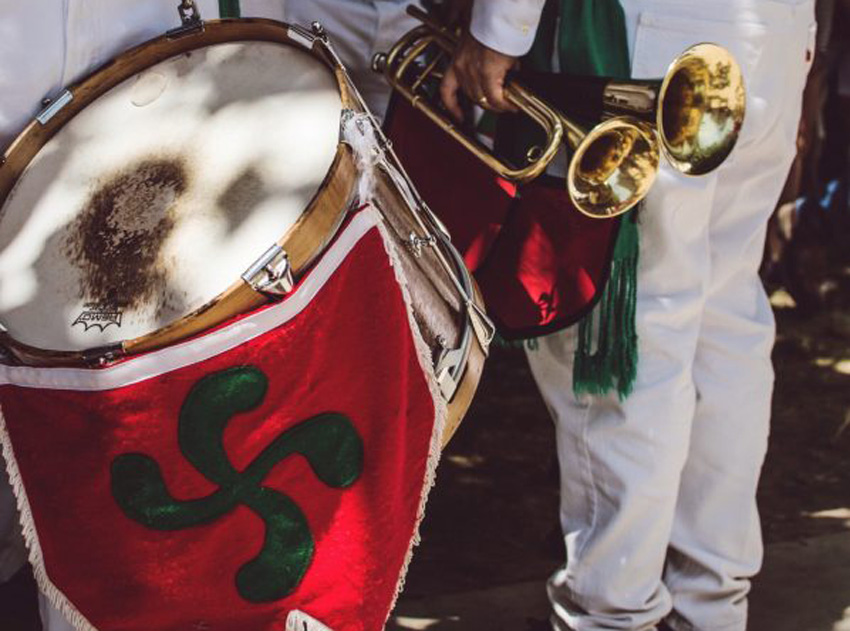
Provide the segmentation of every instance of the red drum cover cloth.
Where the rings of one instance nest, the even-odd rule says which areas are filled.
[[[363,235],[311,301],[291,319],[254,338],[214,356],[128,385],[97,391],[32,386],[33,374],[51,382],[50,369],[4,369],[0,373],[0,399],[17,469],[27,497],[48,580],[99,631],[183,631],[200,628],[215,631],[283,631],[289,610],[302,610],[334,631],[376,631],[384,627],[414,535],[426,482],[437,412],[429,383],[419,361],[403,297],[378,230],[372,226]],[[250,602],[235,589],[236,571],[259,552],[264,541],[265,521],[245,503],[198,526],[161,532],[129,519],[111,492],[111,468],[124,453],[142,453],[159,463],[168,493],[182,500],[207,497],[219,487],[188,461],[178,437],[178,418],[190,392],[206,377],[249,367],[265,374],[269,387],[258,407],[229,417],[222,438],[226,457],[240,475],[279,437],[317,414],[332,412],[347,417],[362,442],[362,462],[355,481],[346,488],[333,488],[318,478],[312,462],[297,452],[283,459],[261,480],[262,486],[289,497],[305,515],[315,548],[305,574],[288,596],[267,602]],[[285,307],[308,281],[302,281],[295,295],[260,312],[266,314]],[[110,370],[125,370],[135,362],[150,362],[154,354],[130,360]],[[226,327],[181,346],[189,349],[224,331]],[[250,331],[254,314],[235,323]],[[66,378],[58,370],[56,384]]]
[[[475,275],[490,314],[504,339],[529,338],[556,331],[577,322],[596,304],[607,281],[620,220],[593,220],[573,208],[562,180],[542,177],[517,189],[497,176],[469,152],[403,99],[395,95],[386,122],[387,132],[399,157],[423,198],[446,225],[454,243]]]

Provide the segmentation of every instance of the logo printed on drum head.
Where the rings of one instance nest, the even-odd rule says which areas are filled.
[[[163,246],[176,225],[178,201],[188,188],[189,176],[182,159],[147,159],[117,173],[96,188],[66,233],[63,250],[66,257],[80,272],[80,295],[90,302],[114,307],[113,311],[139,308],[145,305],[168,302],[165,264],[162,258]]]
[[[329,412],[318,414],[289,428],[274,439],[253,461],[239,472],[231,463],[224,446],[225,429],[233,417],[260,407],[268,389],[268,378],[255,366],[239,366],[207,375],[192,387],[180,410],[177,431],[180,450],[190,465],[219,488],[205,497],[182,500],[174,498],[169,491],[157,461],[144,453],[127,453],[117,456],[111,466],[112,494],[125,516],[149,528],[162,531],[174,531],[201,526],[215,521],[244,505],[265,523],[265,537],[259,554],[239,568],[235,578],[237,593],[251,603],[271,602],[286,597],[298,587],[312,560],[315,544],[306,517],[298,505],[286,494],[264,485],[264,480],[275,466],[295,453],[303,456],[318,479],[331,488],[346,489],[356,482],[363,470],[363,442],[349,418],[339,413]]]
[[[86,333],[90,328],[95,328],[102,332],[109,326],[113,324],[120,328],[123,314],[121,310],[93,303],[85,303],[84,309],[71,325],[72,327],[78,324],[82,324]]]

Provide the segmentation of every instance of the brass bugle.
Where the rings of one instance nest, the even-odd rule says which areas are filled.
[[[407,11],[424,24],[412,30],[396,43],[387,54],[378,54],[373,61],[373,69],[384,74],[391,86],[405,99],[503,178],[521,185],[543,174],[565,141],[573,153],[567,172],[567,186],[571,199],[578,210],[593,218],[615,217],[627,211],[645,197],[657,173],[659,154],[655,134],[650,125],[633,117],[625,116],[611,118],[587,131],[559,111],[515,81],[508,81],[505,87],[505,98],[539,125],[545,131],[546,143],[528,156],[528,164],[518,168],[504,163],[473,137],[464,133],[439,106],[433,103],[439,96],[426,91],[429,79],[441,79],[440,64],[450,60],[458,44],[458,37],[416,6],[410,6]]]
[[[663,78],[651,80],[620,80],[604,77],[553,75],[549,73],[519,72],[515,77],[534,92],[539,91],[557,106],[572,115],[594,120],[606,116],[631,116],[656,125],[664,155],[674,168],[687,175],[703,175],[717,168],[728,156],[736,144],[743,122],[746,106],[745,88],[740,68],[730,51],[716,44],[700,43],[687,49],[672,62]]]

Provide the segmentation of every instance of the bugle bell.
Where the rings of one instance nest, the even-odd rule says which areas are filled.
[[[657,173],[659,154],[654,132],[650,125],[633,117],[625,116],[610,118],[587,131],[515,81],[509,81],[505,88],[506,98],[541,127],[546,133],[546,144],[527,157],[528,164],[517,167],[505,164],[472,136],[464,133],[435,102],[439,99],[434,81],[443,78],[441,68],[449,62],[458,44],[458,38],[455,33],[434,21],[431,16],[412,5],[407,12],[424,22],[397,42],[388,53],[377,55],[373,63],[374,69],[384,74],[388,81],[399,94],[502,177],[516,183],[525,183],[544,173],[565,140],[573,153],[567,173],[567,185],[571,199],[578,210],[593,218],[615,217],[627,211],[645,197]]]
[[[745,114],[745,89],[740,67],[729,51],[715,44],[701,43],[687,49],[672,62],[663,78],[652,80],[621,80],[604,77],[558,75],[521,71],[515,77],[533,92],[542,94],[556,106],[572,115],[595,120],[607,116],[632,116],[656,125],[664,154],[673,167],[687,175],[703,175],[717,168],[728,156],[736,144]]]

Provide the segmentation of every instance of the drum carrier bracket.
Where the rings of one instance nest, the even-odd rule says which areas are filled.
[[[301,26],[296,24],[292,24],[288,26],[288,35],[290,39],[296,42],[305,48],[311,50],[315,41],[315,37],[312,32]]]
[[[43,101],[44,109],[36,116],[36,120],[43,126],[47,124],[53,117],[73,100],[73,95],[70,90],[66,89],[54,100],[46,99]]]
[[[292,289],[294,285],[293,271],[286,252],[279,244],[274,244],[242,274],[242,278],[253,290],[261,293],[282,296],[288,294]]]
[[[178,6],[178,10],[181,20],[181,26],[167,31],[166,36],[170,39],[176,39],[183,36],[204,31],[204,23],[201,17],[200,12],[194,0],[182,0]]]

